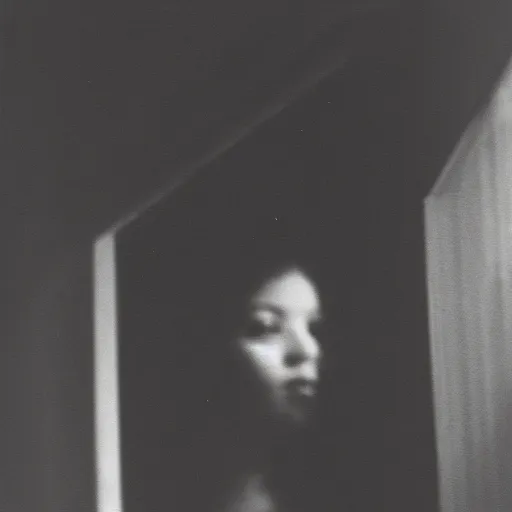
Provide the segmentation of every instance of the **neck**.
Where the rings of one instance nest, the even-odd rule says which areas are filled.
[[[298,447],[302,445],[300,432],[291,430],[284,426],[280,428],[247,422],[242,429],[240,424],[225,425],[219,430],[221,442],[217,444],[220,462],[225,470],[222,496],[224,504],[218,509],[224,512],[238,512],[271,511],[275,510],[275,497],[274,488],[276,472],[280,473],[278,467],[292,456],[295,460]],[[254,503],[261,503],[257,507]]]
[[[222,509],[227,512],[273,512],[277,509],[275,499],[265,479],[265,475],[256,470],[247,469],[244,473],[239,474],[237,479],[233,483],[228,491],[226,498],[226,506]]]
[[[226,447],[227,453],[224,462],[229,464],[231,478],[227,480],[226,495],[226,502],[223,511],[231,512],[274,511],[272,494],[269,489],[269,483],[273,460],[275,441],[271,435],[264,429],[258,428],[242,429],[243,434],[239,432],[236,436],[226,438]]]
[[[272,435],[263,429],[259,428],[245,429],[237,435],[235,441],[231,440],[233,448],[233,465],[237,474],[254,474],[265,475],[271,465],[271,459],[274,451],[273,448],[275,443]]]

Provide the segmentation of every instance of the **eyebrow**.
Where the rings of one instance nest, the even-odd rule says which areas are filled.
[[[272,303],[258,301],[251,304],[249,308],[250,311],[260,310],[264,310],[272,312],[280,316],[284,316],[286,312],[284,308]],[[316,320],[321,320],[325,317],[321,308],[312,311],[311,316]]]

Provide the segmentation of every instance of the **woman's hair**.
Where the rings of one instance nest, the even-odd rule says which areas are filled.
[[[190,379],[197,379],[195,373],[199,374],[205,385],[204,391],[197,380],[195,387],[209,395],[204,398],[211,408],[216,406],[218,415],[229,414],[229,402],[227,398],[230,382],[224,382],[217,386],[220,379],[238,378],[229,372],[231,343],[243,317],[250,297],[264,282],[288,269],[297,268],[303,271],[317,284],[311,256],[314,252],[300,235],[300,231],[285,219],[262,215],[255,215],[241,219],[223,219],[222,225],[209,219],[188,227],[172,244],[164,244],[159,255],[153,253],[159,261],[150,271],[161,275],[154,280],[155,313],[160,317],[154,321],[161,333],[166,333],[168,343],[175,346],[175,353],[183,357],[184,366],[191,366]],[[231,385],[232,390],[237,390],[237,385]]]
[[[172,410],[172,419],[167,426],[169,434],[161,449],[172,458],[172,472],[176,474],[176,499],[181,510],[209,510],[208,504],[215,501],[215,495],[229,477],[229,459],[237,450],[238,434],[237,429],[244,420],[240,406],[246,396],[248,384],[238,366],[232,343],[250,297],[265,281],[290,268],[299,268],[318,285],[317,270],[321,264],[315,247],[311,247],[298,228],[282,217],[257,214],[240,218],[214,217],[190,220],[150,238],[139,264],[138,275],[139,308],[133,313],[141,316],[143,329],[137,335],[145,337],[154,361],[154,391],[160,394],[160,402]],[[276,482],[281,474],[288,473],[288,482],[295,471],[296,459],[282,471],[276,471]]]

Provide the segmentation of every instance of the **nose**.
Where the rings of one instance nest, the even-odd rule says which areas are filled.
[[[321,349],[318,341],[307,329],[295,328],[290,330],[285,358],[285,363],[290,366],[296,366],[306,362],[311,362],[316,363],[321,356]]]

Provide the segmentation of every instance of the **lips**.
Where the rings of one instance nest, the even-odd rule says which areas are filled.
[[[303,398],[305,399],[314,398],[317,392],[317,381],[303,378],[295,378],[288,381],[285,386],[287,392],[291,397],[296,398]]]

